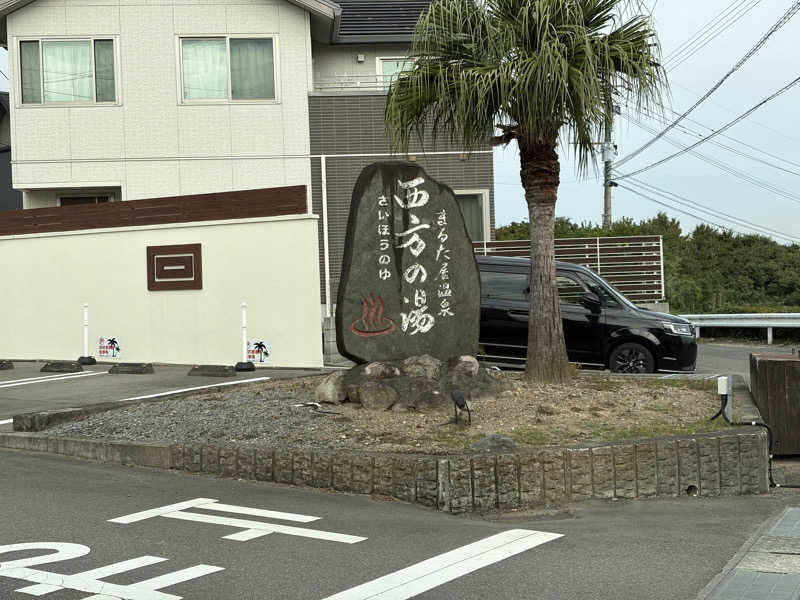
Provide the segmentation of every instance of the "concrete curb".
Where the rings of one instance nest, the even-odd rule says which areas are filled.
[[[735,431],[584,446],[550,447],[526,453],[441,456],[390,455],[291,448],[254,448],[249,446],[120,442],[78,438],[60,438],[41,433],[0,433],[0,447],[50,453],[129,466],[150,467],[388,497],[427,506],[449,513],[508,511],[557,505],[591,499],[671,497],[686,495],[712,496],[760,494],[769,492],[767,434],[763,428],[743,427]]]

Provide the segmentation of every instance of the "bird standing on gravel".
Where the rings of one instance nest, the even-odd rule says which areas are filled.
[[[452,390],[451,395],[454,405],[455,422],[458,423],[460,414],[465,411],[468,415],[468,423],[471,424],[471,412],[463,392],[459,390]]]

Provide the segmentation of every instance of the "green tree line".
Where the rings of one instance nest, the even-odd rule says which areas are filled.
[[[568,218],[560,217],[555,220],[555,238],[636,236],[641,235],[659,235],[663,237],[666,296],[671,312],[683,314],[768,312],[800,312],[800,245],[781,245],[770,238],[758,235],[746,235],[702,225],[697,226],[691,233],[684,234],[678,221],[661,212],[655,217],[637,222],[629,218],[618,219],[609,230],[590,222],[574,223]],[[496,229],[497,240],[530,239],[528,222],[514,223]]]

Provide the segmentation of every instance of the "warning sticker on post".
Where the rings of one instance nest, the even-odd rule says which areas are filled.
[[[98,348],[97,357],[107,359],[122,359],[120,337],[100,337],[98,343]]]
[[[253,340],[255,341],[247,340],[247,360],[255,363],[266,364],[269,362],[270,352],[269,344],[263,340]]]

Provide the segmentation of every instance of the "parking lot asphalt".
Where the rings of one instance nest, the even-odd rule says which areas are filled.
[[[266,378],[281,378],[320,373],[318,370],[293,370],[261,368],[253,372],[238,373],[233,377],[187,376],[190,366],[154,366],[154,374],[132,375],[107,373],[112,364],[99,364],[85,367],[81,373],[40,373],[43,362],[14,362],[15,369],[0,371],[0,427],[10,428],[9,420],[16,414],[106,402],[111,402],[196,388],[233,385]]]

